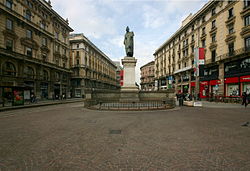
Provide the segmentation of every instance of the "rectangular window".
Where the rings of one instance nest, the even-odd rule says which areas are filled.
[[[9,19],[7,19],[6,22],[6,28],[9,30],[13,30],[13,21]]]
[[[212,62],[215,62],[216,56],[216,50],[213,50],[211,54],[212,54]]]
[[[216,40],[216,34],[213,34],[212,37],[212,42],[214,43]]]
[[[203,24],[206,20],[205,21],[205,16],[203,16],[202,18],[202,22]]]
[[[13,2],[11,1],[13,0],[6,0],[6,7],[9,7],[7,8],[12,9]]]
[[[12,52],[13,48],[13,40],[7,39],[6,42],[6,48],[7,50],[11,50]]]
[[[41,22],[40,25],[40,26],[44,31],[46,27],[45,23]]]
[[[231,43],[228,45],[229,55],[230,56],[234,54],[234,43]]]
[[[202,47],[205,48],[206,46],[206,40],[202,40]]]
[[[214,20],[212,21],[212,25],[211,29],[215,28],[216,26],[216,20]]]
[[[194,40],[194,35],[192,35],[192,43]]]
[[[250,51],[250,37],[246,37],[248,38],[245,38],[245,45],[246,51]]]
[[[230,34],[234,33],[234,25],[232,24],[228,26],[229,35]]]
[[[59,39],[59,33],[55,32],[55,38],[58,39]]]
[[[26,37],[32,39],[32,31],[27,29],[26,32]]]
[[[25,18],[30,21],[31,21],[31,16],[32,16],[30,11],[28,9],[25,14]]]
[[[250,6],[250,1],[248,0],[244,0],[244,6],[245,8]]]
[[[233,12],[233,8],[232,8],[228,10],[229,18],[228,16],[229,19],[234,16]]]
[[[216,14],[216,8],[213,8],[212,11],[212,16]]]
[[[249,15],[245,17],[244,20],[245,26],[246,26],[250,25],[250,15]]]
[[[43,36],[42,40],[42,44],[43,46],[47,46],[47,38],[44,38]]]
[[[206,34],[205,33],[205,27],[203,27],[202,30],[202,35]]]
[[[80,57],[79,52],[78,50],[76,56],[76,57]]]
[[[32,48],[26,47],[26,55],[32,57]]]

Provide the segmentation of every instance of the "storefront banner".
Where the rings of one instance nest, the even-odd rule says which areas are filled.
[[[221,81],[219,80],[210,80],[210,85],[217,85],[221,84]]]
[[[238,83],[239,82],[239,78],[237,77],[232,77],[228,78],[225,78],[224,84],[225,82],[225,84],[232,83]]]
[[[250,75],[246,75],[248,76],[244,76],[240,77],[240,82],[250,82]]]
[[[199,65],[204,65],[205,63],[205,57],[204,48],[199,48]]]

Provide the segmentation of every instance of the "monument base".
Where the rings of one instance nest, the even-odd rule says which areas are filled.
[[[124,103],[128,102],[132,103],[133,102],[138,102],[140,101],[139,96],[139,91],[137,90],[132,90],[134,91],[128,90],[129,91],[122,90],[120,93],[120,102],[126,102]]]

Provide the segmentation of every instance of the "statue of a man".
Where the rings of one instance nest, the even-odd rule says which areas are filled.
[[[124,40],[124,42],[126,54],[128,57],[133,57],[133,53],[134,45],[133,38],[134,34],[133,32],[129,32],[129,28],[127,25],[125,37]]]

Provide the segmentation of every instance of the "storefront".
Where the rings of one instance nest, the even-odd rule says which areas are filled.
[[[209,81],[210,89],[210,97],[212,98],[216,96],[218,96],[219,84],[220,86],[221,82],[220,80],[211,80]]]
[[[200,98],[208,98],[209,96],[209,81],[204,81],[200,82]]]
[[[247,92],[245,93],[250,94],[250,75],[246,75],[248,76],[244,76],[240,77],[241,90],[241,94],[240,94],[241,96],[243,92]]]
[[[228,77],[230,78],[225,78],[225,82],[224,80],[225,86],[225,96],[228,97],[236,97],[240,96],[240,90],[239,81],[239,77]]]
[[[41,83],[40,86],[41,99],[48,99],[48,83]]]
[[[184,84],[183,86],[182,84],[182,91],[184,94],[189,93],[189,85],[188,84]]]

